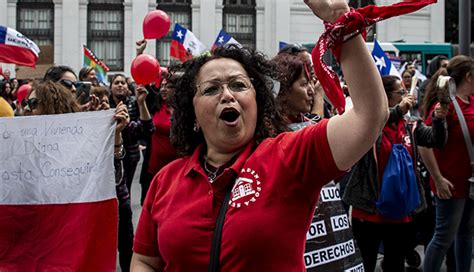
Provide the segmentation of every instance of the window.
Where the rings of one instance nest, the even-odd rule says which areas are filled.
[[[38,46],[47,45],[54,45],[54,5],[52,0],[19,0],[17,4],[17,30],[24,35],[35,42]]]
[[[174,24],[177,23],[181,25],[186,28],[191,30],[192,26],[191,19],[191,0],[157,0],[157,8],[166,12],[170,17],[171,24],[170,29],[167,35],[157,41],[156,54],[159,60],[161,65],[166,66],[175,63],[176,60],[170,58],[170,51],[172,34],[174,29]]]
[[[111,70],[120,71],[124,69],[124,50],[123,46],[124,42],[124,9],[123,0],[90,0],[88,6],[88,21],[87,40],[88,46]]]
[[[247,47],[254,48],[256,47],[256,17],[255,0],[224,0],[223,19],[223,29],[228,33],[241,44]]]

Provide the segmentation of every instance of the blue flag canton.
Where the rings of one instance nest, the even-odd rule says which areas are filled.
[[[217,38],[215,42],[215,46],[222,46],[228,43],[231,39],[232,38],[230,34],[229,34],[223,30],[222,29],[219,33]]]
[[[175,26],[173,33],[172,39],[177,41],[182,44],[184,43],[184,40],[186,35],[187,29],[176,23]]]
[[[372,56],[375,62],[375,64],[377,68],[382,76],[391,74],[390,73],[391,65],[391,61],[385,53],[380,45],[376,39],[374,42],[373,52],[372,50]]]
[[[289,44],[288,43],[283,41],[279,41],[279,50],[280,50],[288,46]]]
[[[5,44],[6,42],[7,31],[7,27],[0,25],[0,44]]]

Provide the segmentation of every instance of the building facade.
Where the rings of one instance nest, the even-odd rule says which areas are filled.
[[[123,72],[128,75],[130,65],[135,55],[135,41],[143,39],[142,26],[143,19],[148,12],[157,9],[163,10],[171,16],[172,24],[168,35],[159,40],[149,40],[146,53],[157,56],[163,66],[170,63],[169,50],[174,21],[188,28],[209,48],[213,44],[220,29],[224,29],[242,44],[255,48],[272,57],[278,52],[280,41],[291,43],[305,43],[317,41],[324,28],[322,24],[312,13],[302,0],[0,0],[0,24],[14,28],[33,40],[41,47],[42,51],[38,67],[56,64],[68,65],[77,71],[81,68],[83,55],[82,45],[86,45],[111,68],[111,72]],[[437,4],[426,7],[415,13],[394,18],[378,23],[375,29],[379,42],[402,40],[408,42],[444,42],[445,12],[445,0],[439,0]],[[376,5],[386,5],[399,1],[391,0],[377,0]],[[363,5],[374,1],[352,1]]]

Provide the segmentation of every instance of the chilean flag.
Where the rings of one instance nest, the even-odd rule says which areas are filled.
[[[194,56],[201,54],[205,50],[205,46],[196,37],[191,31],[187,29],[176,23],[175,26],[172,37],[170,56],[178,59],[183,62],[190,59]]]
[[[115,187],[115,178],[113,162],[113,136],[114,130],[113,111],[94,112],[10,118],[3,118],[0,126],[3,130],[0,146],[0,271],[116,271],[118,227],[118,211]],[[74,126],[78,134],[70,135],[70,128]],[[86,158],[88,163],[79,163],[78,158]],[[29,133],[19,134],[23,129]],[[86,127],[88,123],[95,126]],[[71,127],[65,127],[69,123]]]
[[[4,26],[0,25],[0,62],[18,64],[16,65],[35,67],[36,62],[38,58],[40,51],[39,47],[32,41],[17,31],[11,28]]]
[[[242,45],[229,34],[223,30],[221,30],[218,35],[213,45],[211,50],[213,50],[218,47],[223,46],[227,44],[235,44],[240,46]]]
[[[375,62],[375,64],[381,75],[381,76],[390,75],[396,76],[399,78],[401,78],[400,74],[393,64],[392,63],[390,59],[385,53],[380,45],[376,39],[374,39],[374,43],[373,47],[372,56]]]

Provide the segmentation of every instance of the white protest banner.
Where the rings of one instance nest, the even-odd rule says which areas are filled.
[[[115,198],[115,179],[113,161],[113,144],[115,125],[113,118],[113,110],[105,111],[9,118],[0,118],[0,204],[51,204],[78,203],[86,201],[98,201]]]
[[[115,184],[113,153],[115,123],[113,119],[114,111],[106,111],[10,118],[0,118],[0,211],[0,271],[28,271],[33,268],[38,271],[116,271],[116,263],[118,228],[118,213]]]

